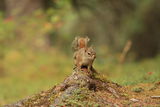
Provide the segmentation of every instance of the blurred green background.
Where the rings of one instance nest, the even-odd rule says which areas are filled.
[[[121,85],[134,85],[140,83],[150,83],[160,81],[160,9],[160,0],[84,0],[1,0],[0,3],[0,105],[10,103],[43,90],[46,90],[54,85],[59,83],[64,80],[64,78],[72,73],[73,63],[73,59],[72,57],[73,53],[71,49],[71,43],[76,36],[87,36],[91,39],[91,43],[97,52],[97,58],[94,65],[97,71],[105,75],[108,79],[118,83]]]

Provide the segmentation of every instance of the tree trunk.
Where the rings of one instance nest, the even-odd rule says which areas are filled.
[[[25,15],[28,15],[32,14],[35,10],[40,9],[43,7],[42,2],[42,0],[8,0],[4,1],[6,2],[6,8],[7,16],[12,16],[17,17]]]
[[[1,0],[0,3],[0,11],[4,11],[5,9],[5,0]]]

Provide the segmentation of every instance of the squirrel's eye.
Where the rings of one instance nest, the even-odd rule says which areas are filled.
[[[89,53],[88,51],[88,55],[91,55],[90,51]]]

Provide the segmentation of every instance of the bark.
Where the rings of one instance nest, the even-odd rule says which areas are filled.
[[[42,2],[42,0],[6,0],[6,8],[7,16],[14,16],[16,17],[30,14],[34,12],[35,10],[40,9],[43,7]]]
[[[0,11],[4,11],[5,9],[5,0],[1,0],[0,3]]]

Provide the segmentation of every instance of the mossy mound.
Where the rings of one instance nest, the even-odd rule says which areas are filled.
[[[95,107],[116,106],[127,106],[131,105],[140,106],[147,105],[151,104],[158,105],[158,104],[160,100],[158,99],[151,99],[153,100],[148,99],[145,96],[140,99],[136,98],[135,100],[134,98],[137,93],[136,93],[130,90],[134,90],[128,87],[123,87],[117,84],[101,78],[103,78],[100,74],[94,73],[92,73],[76,70],[75,69],[71,76],[67,77],[62,83],[56,86],[55,86],[47,91],[43,91],[38,94],[34,95],[30,97],[17,102],[17,103],[12,104],[4,106],[7,107]],[[140,93],[137,94],[141,95],[144,94],[140,92]],[[152,101],[151,103],[148,101]],[[157,89],[153,89],[156,90],[157,92]]]
[[[55,86],[47,91],[44,91],[38,94],[37,94],[13,104],[7,105],[4,107],[24,107],[22,106],[29,107],[38,107],[43,106],[41,107],[46,107],[65,106],[93,106],[112,105],[112,103],[104,98],[108,97],[110,99],[117,99],[121,96],[122,98],[121,92],[121,86],[120,86],[117,84],[98,78],[101,76],[98,74],[90,74],[92,73],[76,70],[75,70],[72,75],[68,77],[60,84],[56,86]]]

